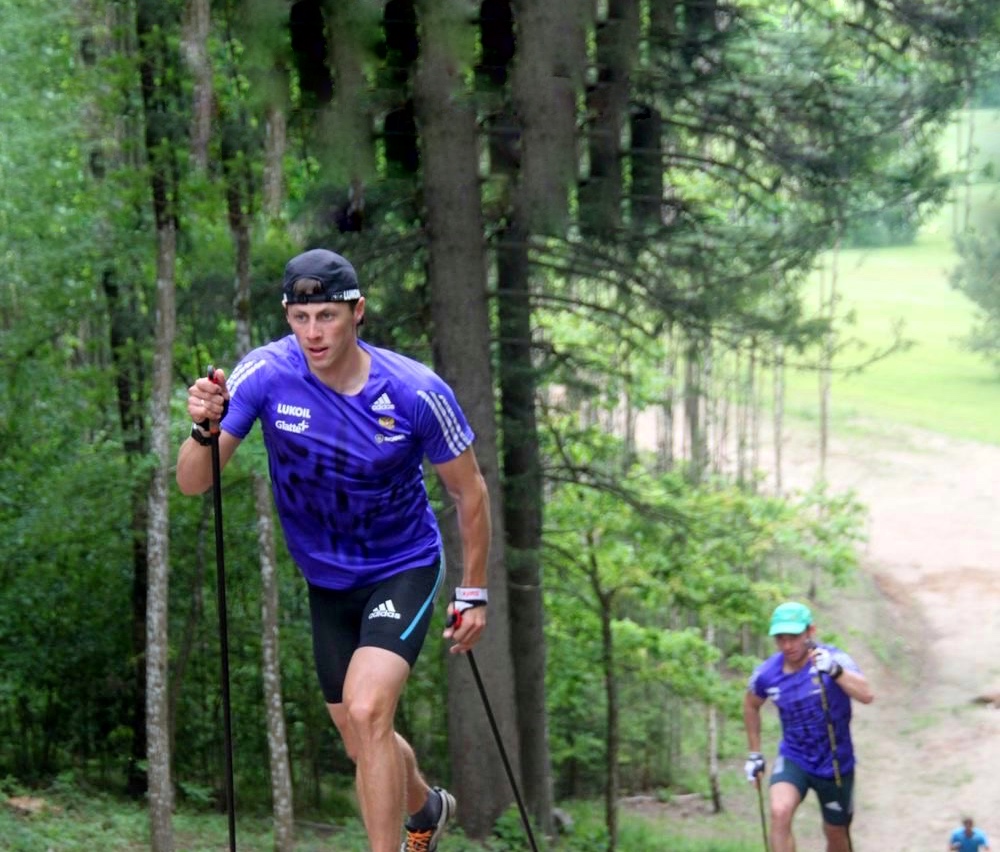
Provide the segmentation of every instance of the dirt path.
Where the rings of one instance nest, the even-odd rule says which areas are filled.
[[[853,489],[869,509],[869,539],[864,552],[865,576],[858,589],[839,601],[826,592],[830,622],[870,677],[877,694],[875,704],[856,708],[854,730],[860,762],[857,783],[858,814],[852,834],[857,852],[940,852],[962,813],[970,811],[1000,849],[1000,785],[995,776],[1000,761],[1000,710],[974,699],[1000,691],[1000,447],[960,441],[913,429],[878,430],[858,423],[848,436],[832,438],[827,478],[836,490]],[[792,432],[786,456],[786,487],[806,487],[816,470],[816,441],[811,434]],[[798,852],[821,850],[818,838],[801,836]],[[807,822],[816,823],[815,809],[805,808]]]

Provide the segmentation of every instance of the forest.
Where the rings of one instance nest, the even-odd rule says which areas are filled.
[[[147,804],[151,849],[172,851],[177,808],[227,809],[220,665],[229,668],[236,806],[271,819],[275,850],[292,851],[299,820],[354,820],[353,769],[329,721],[313,668],[306,587],[274,521],[263,445],[254,433],[223,479],[226,610],[220,613],[213,500],[183,497],[173,481],[177,448],[190,430],[186,388],[212,365],[229,370],[250,348],[288,333],[279,292],[284,263],[305,248],[329,247],[355,264],[368,307],[364,338],[430,364],[454,389],[477,434],[476,453],[492,497],[489,627],[475,655],[528,811],[541,836],[555,836],[563,801],[599,802],[601,833],[584,848],[619,849],[619,799],[643,791],[700,792],[724,807],[720,762],[743,752],[739,704],[774,604],[791,595],[814,597],[855,570],[864,507],[824,482],[825,416],[814,487],[801,493],[781,487],[782,389],[787,368],[814,370],[821,401],[844,358],[851,325],[836,296],[836,253],[845,247],[907,243],[957,180],[941,166],[936,140],[962,107],[1000,104],[1000,12],[993,0],[304,0],[17,0],[0,0],[0,705],[0,785],[6,794],[65,782]],[[429,776],[462,792],[461,830],[479,841],[510,825],[514,797],[468,665],[445,652],[442,605],[397,716]],[[446,494],[428,473],[449,555],[460,548]],[[763,431],[774,434],[775,488],[761,486]],[[221,659],[219,618],[228,622],[228,655]],[[983,263],[965,272],[971,282],[990,276]],[[449,558],[449,594],[461,559]]]

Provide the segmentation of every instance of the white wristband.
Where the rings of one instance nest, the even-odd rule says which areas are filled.
[[[484,587],[455,587],[454,600],[464,602],[475,602],[488,603],[488,589]]]

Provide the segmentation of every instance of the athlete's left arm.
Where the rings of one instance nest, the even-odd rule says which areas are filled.
[[[433,466],[456,506],[458,525],[462,544],[463,564],[462,587],[487,588],[487,568],[491,534],[490,504],[488,491],[473,450],[470,446],[456,458]],[[446,638],[454,638],[457,643],[453,650],[468,650],[478,639],[486,623],[486,607],[474,607],[464,611],[460,627],[452,632],[446,631]]]
[[[489,495],[474,452],[471,447],[452,460],[434,466],[456,507],[458,523],[463,547],[463,586],[486,588],[487,584],[487,564],[491,530]]]
[[[870,704],[874,699],[874,694],[865,676],[859,671],[852,670],[845,667],[835,682],[849,697],[864,704]]]

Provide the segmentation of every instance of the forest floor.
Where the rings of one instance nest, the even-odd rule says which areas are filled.
[[[1000,565],[1000,446],[959,440],[917,429],[854,421],[831,438],[826,477],[834,491],[853,490],[868,509],[867,541],[862,547],[862,572],[846,589],[821,588],[816,608],[819,632],[832,631],[863,668],[877,695],[873,705],[855,705],[853,732],[858,759],[853,847],[859,852],[938,852],[964,813],[971,813],[980,827],[1000,842],[1000,780]],[[783,464],[785,490],[807,488],[815,477],[818,457],[816,429],[790,428]],[[799,852],[823,852],[816,800],[810,795],[795,820]],[[758,802],[751,794],[727,797],[726,808],[742,813],[743,824],[756,827],[754,848],[762,848]],[[693,804],[689,801],[667,805],[659,817],[688,819]],[[996,705],[984,699],[996,695]]]

